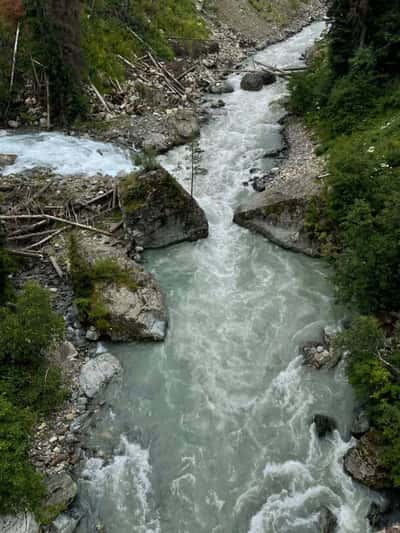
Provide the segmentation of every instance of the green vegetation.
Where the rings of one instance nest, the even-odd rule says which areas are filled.
[[[113,283],[119,286],[126,286],[132,291],[138,290],[138,284],[134,278],[131,271],[125,270],[119,265],[117,260],[112,258],[100,259],[91,264],[84,258],[74,235],[70,237],[69,250],[69,257],[71,268],[71,275],[74,288],[75,300],[78,309],[80,320],[85,324],[95,326],[99,333],[105,334],[110,330],[109,319],[109,315],[102,294],[102,290],[105,284],[109,283]]]
[[[333,264],[338,299],[365,314],[397,317],[400,305],[400,80],[399,74],[400,50],[398,37],[400,26],[400,1],[332,0],[330,10],[332,25],[328,36],[315,48],[308,72],[293,76],[291,82],[291,109],[302,116],[319,139],[318,154],[326,157],[328,175],[321,198],[308,206],[307,227],[322,243],[324,251]],[[351,328],[337,339],[337,349],[348,350],[347,368],[349,380],[360,400],[365,404],[383,450],[383,460],[389,469],[395,486],[400,488],[400,371],[400,321],[396,324],[394,333],[382,330],[377,319],[370,316],[362,316],[355,319]]]
[[[377,320],[371,317],[360,316],[354,320],[351,328],[340,335],[336,340],[336,349],[349,351],[347,362],[347,371],[349,379],[358,397],[364,404],[372,424],[377,431],[378,443],[382,449],[382,460],[389,470],[395,487],[400,487],[400,342],[400,324],[399,322],[390,342],[385,341],[385,335]]]
[[[0,475],[2,482],[0,486],[0,514],[27,509],[38,513],[45,490],[41,476],[34,470],[29,461],[29,452],[32,427],[42,416],[47,415],[64,400],[65,394],[59,369],[51,365],[46,355],[63,336],[63,319],[52,313],[49,292],[30,282],[15,297],[0,300]],[[4,250],[0,249],[1,254],[4,258]]]
[[[297,11],[302,4],[307,4],[309,0],[284,0],[279,3],[274,4],[267,0],[249,0],[249,4],[260,13],[260,15],[268,21],[272,21],[281,25],[284,25],[287,21],[290,14]]]
[[[189,37],[194,39],[208,36],[205,26],[197,13],[194,0],[164,0],[160,3],[149,0],[130,0],[123,2],[115,0],[71,0],[65,4],[66,13],[59,0],[14,0],[0,0],[0,30],[2,37],[0,52],[0,121],[21,111],[21,96],[28,83],[33,89],[37,100],[45,110],[49,96],[52,121],[67,123],[85,119],[87,104],[82,86],[86,81],[91,81],[102,91],[108,91],[115,80],[124,80],[126,68],[121,56],[129,61],[133,61],[146,50],[150,49],[161,58],[169,59],[173,57],[169,36]],[[20,33],[13,91],[9,92],[16,28],[20,22]],[[25,120],[29,123],[29,116],[25,116]]]

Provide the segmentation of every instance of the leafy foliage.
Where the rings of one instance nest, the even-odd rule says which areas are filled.
[[[353,386],[358,397],[364,404],[368,412],[372,424],[377,430],[382,448],[382,460],[390,470],[395,488],[400,486],[400,383],[398,373],[393,371],[382,362],[382,358],[395,368],[398,368],[400,361],[400,322],[397,323],[395,333],[388,346],[383,332],[377,320],[369,316],[361,316],[354,320],[350,329],[340,334],[336,341],[335,349],[348,351],[347,362],[347,373],[350,382]]]

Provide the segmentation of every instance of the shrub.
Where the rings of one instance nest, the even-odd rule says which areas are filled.
[[[13,306],[0,309],[0,363],[11,362],[22,364],[40,364],[46,355],[49,347],[62,337],[64,324],[63,319],[54,313],[51,308],[49,293],[34,283],[27,283],[18,295]]]
[[[29,410],[16,407],[0,395],[0,514],[7,514],[21,510],[36,510],[45,492],[40,475],[34,471],[29,461],[30,434],[34,418]]]

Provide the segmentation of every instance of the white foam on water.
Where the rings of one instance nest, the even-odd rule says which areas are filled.
[[[87,461],[82,476],[90,486],[90,493],[95,502],[95,507],[100,511],[101,517],[107,530],[107,514],[103,510],[111,503],[118,510],[117,519],[113,512],[112,527],[121,527],[121,531],[128,531],[127,527],[132,527],[135,533],[160,533],[159,519],[152,505],[151,465],[150,466],[149,450],[141,448],[139,444],[129,442],[126,437],[121,436],[121,453],[114,456],[113,461],[109,464],[105,464],[103,460],[98,458],[92,458]],[[134,510],[134,525],[132,521],[131,510]]]
[[[49,167],[56,173],[62,175],[77,175],[81,174],[92,176],[99,174],[114,176],[121,172],[129,172],[134,168],[129,153],[111,144],[73,136],[69,136],[59,133],[51,133],[18,134],[5,132],[0,137],[0,153],[8,153],[17,155],[16,163],[5,168],[4,174],[16,173],[36,167]]]

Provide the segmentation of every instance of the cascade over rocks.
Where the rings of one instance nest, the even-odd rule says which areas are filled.
[[[121,180],[121,203],[125,230],[128,239],[132,240],[134,245],[145,248],[159,248],[185,241],[193,241],[208,237],[208,224],[205,214],[196,201],[163,167],[152,170],[133,173]]]
[[[304,219],[309,200],[305,198],[289,198],[278,192],[268,193],[260,193],[252,197],[245,203],[238,207],[234,215],[234,222],[248,229],[262,234],[272,242],[284,248],[295,252],[299,252],[312,257],[318,257],[320,253],[318,244],[312,240],[305,227]]]
[[[351,448],[344,457],[344,471],[354,479],[359,482],[374,490],[390,489],[392,486],[392,481],[387,470],[380,460],[380,450],[375,433],[371,430],[362,437],[355,447]]]

